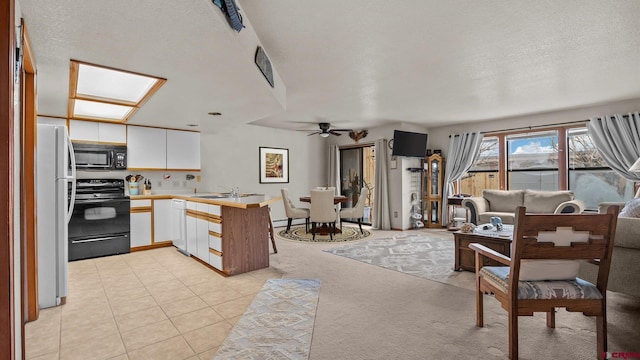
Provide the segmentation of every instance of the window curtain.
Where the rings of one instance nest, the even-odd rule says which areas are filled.
[[[601,155],[609,167],[627,180],[636,181],[640,181],[640,173],[627,171],[640,157],[640,113],[629,113],[627,120],[621,114],[617,114],[610,116],[591,118],[588,124],[588,129],[590,137]]]
[[[449,223],[448,201],[448,197],[452,195],[454,190],[453,183],[461,178],[471,167],[478,154],[482,142],[483,136],[480,132],[472,132],[456,135],[451,135],[446,162],[444,177],[443,199],[442,212],[442,224],[445,225]]]
[[[335,187],[336,193],[334,194],[341,194],[340,184],[341,186],[340,175],[340,153],[338,145],[329,145],[329,169],[328,173],[327,186],[331,187]]]
[[[383,230],[390,230],[391,228],[388,181],[388,166],[387,139],[379,139],[375,141],[374,149],[375,153],[375,176],[374,199],[374,207],[372,223],[373,228]]]

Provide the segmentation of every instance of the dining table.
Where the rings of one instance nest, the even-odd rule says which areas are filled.
[[[342,195],[334,195],[334,205],[341,203],[347,202],[349,197]],[[316,230],[318,235],[329,235],[329,227],[324,223],[320,228]],[[340,217],[336,216],[337,219],[334,233],[342,233],[340,225]],[[302,196],[298,199],[302,202],[311,203],[311,196]],[[312,229],[310,227],[309,232],[312,232]]]

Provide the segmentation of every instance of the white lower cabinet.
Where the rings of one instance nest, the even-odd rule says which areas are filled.
[[[219,255],[211,252],[209,254],[209,264],[215,268],[221,271],[223,270],[222,265],[222,256]]]
[[[209,234],[209,248],[210,248],[218,252],[222,253],[222,239],[219,237],[210,233]]]
[[[187,248],[190,254],[209,264],[219,270],[223,271],[222,252],[222,241],[221,237],[222,231],[222,226],[220,216],[220,207],[216,205],[211,205],[203,203],[187,202]]]
[[[186,219],[187,237],[187,251],[193,256],[197,256],[197,234],[196,225],[197,219],[195,215],[191,212],[196,210],[196,202],[187,202],[187,215]]]
[[[206,262],[210,261],[209,260],[209,253],[208,248],[209,250],[208,237],[208,222],[206,218],[198,217],[196,221],[197,243],[197,257]]]
[[[173,210],[171,206],[173,200],[169,199],[159,199],[153,201],[153,213],[154,235],[153,243],[155,243],[176,240],[178,235],[177,232],[174,228],[174,221],[172,221]]]
[[[138,212],[130,214],[130,247],[135,247],[151,245],[152,244],[151,223],[151,211],[147,212]]]

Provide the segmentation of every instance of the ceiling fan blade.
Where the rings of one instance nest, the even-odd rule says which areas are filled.
[[[310,133],[306,136],[310,136],[322,133],[320,131],[316,131],[311,133]]]
[[[333,135],[339,136],[343,135],[339,133],[334,130],[329,130],[329,133]]]
[[[354,130],[351,129],[331,129],[331,131],[344,132],[349,132]]]

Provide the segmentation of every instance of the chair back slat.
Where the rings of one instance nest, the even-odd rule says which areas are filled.
[[[538,243],[534,240],[531,241],[535,244],[526,244],[521,250],[520,255],[520,259],[555,259],[578,260],[588,260],[599,259],[605,256],[607,251],[607,244],[600,241],[596,243],[574,243],[570,246],[556,246],[552,243]]]

